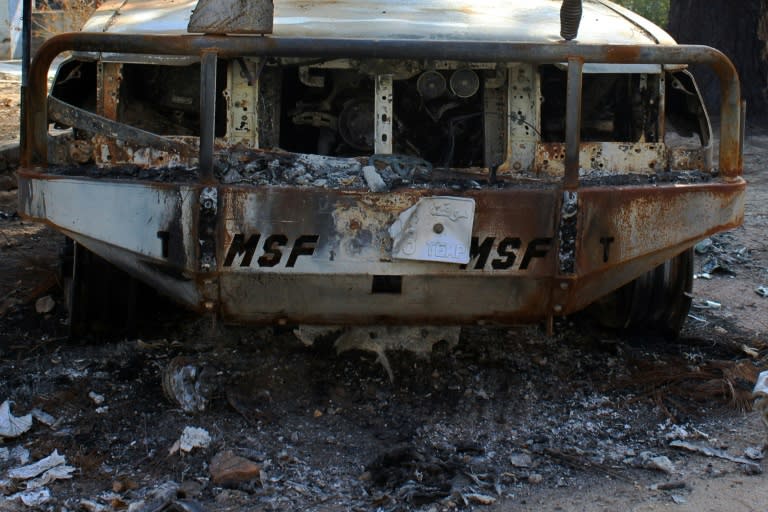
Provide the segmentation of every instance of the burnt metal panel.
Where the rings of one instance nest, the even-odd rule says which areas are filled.
[[[654,174],[667,169],[667,151],[665,145],[660,143],[583,142],[580,146],[578,166],[581,174],[603,174],[607,175],[624,174]],[[562,143],[538,143],[536,147],[536,154],[533,169],[535,173],[550,176],[563,176],[565,172],[565,165],[566,145]],[[680,169],[698,169],[699,167],[684,167]]]
[[[452,264],[393,260],[391,256],[391,239],[387,230],[401,212],[416,204],[421,197],[458,195],[448,189],[406,189],[380,194],[357,191],[340,191],[328,189],[276,187],[222,187],[222,248],[217,259],[222,273],[273,273],[397,275],[486,273],[501,274],[548,275],[554,267],[554,222],[557,201],[555,189],[467,191],[460,194],[476,201],[473,235],[474,254],[466,268]]]
[[[337,325],[341,324],[452,325],[489,322],[500,323],[534,322],[543,318],[548,308],[550,280],[510,276],[502,279],[488,275],[472,276],[419,275],[403,277],[401,293],[397,295],[371,293],[372,276],[350,275],[325,276],[293,274],[238,275],[224,274],[221,278],[222,319],[236,323],[272,323],[276,322]]]
[[[579,247],[576,260],[576,272],[579,277],[579,292],[568,307],[575,311],[624,284],[710,235],[739,225],[743,222],[745,181],[740,179],[731,183],[673,184],[658,184],[651,187],[637,186],[584,188],[580,190]]]

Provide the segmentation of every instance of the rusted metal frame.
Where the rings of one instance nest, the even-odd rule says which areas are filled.
[[[22,71],[20,91],[20,144],[23,149],[28,143],[27,136],[28,136],[27,127],[30,95],[29,85],[29,81],[31,66],[31,48],[32,26],[31,18],[32,16],[32,0],[22,0]],[[22,154],[22,163],[24,163],[24,158]]]
[[[579,177],[579,163],[581,136],[580,137],[581,125],[582,83],[583,60],[576,57],[568,59],[566,114],[566,137],[565,172],[563,185],[565,190],[572,191],[578,187]]]
[[[579,186],[579,165],[581,145],[581,110],[584,60],[579,57],[570,57],[568,61],[566,103],[565,171],[562,186],[562,199],[558,221],[558,252],[557,283],[551,287],[550,310],[546,320],[546,330],[549,336],[553,334],[554,326],[554,316],[562,314],[575,278],[575,265],[577,253],[579,197],[577,190]]]
[[[381,74],[376,76],[375,81],[375,135],[374,150],[376,154],[392,154],[393,148],[393,76],[390,74]]]
[[[120,92],[122,80],[123,67],[123,63],[116,63],[102,62],[98,64],[97,79],[97,113],[109,119],[117,121],[118,117],[120,100]]]
[[[202,182],[210,183],[214,181],[213,163],[214,153],[216,106],[216,77],[218,56],[215,51],[207,50],[202,53],[200,83],[201,88],[200,109],[200,149],[199,158],[200,178]]]
[[[124,141],[154,148],[171,153],[177,153],[183,157],[192,157],[197,153],[194,149],[186,144],[172,140],[107,118],[73,106],[54,97],[48,97],[48,116],[55,121],[91,133],[105,133]]]
[[[219,195],[214,178],[214,157],[218,53],[213,49],[202,51],[201,58],[200,85],[200,139],[199,158],[200,182],[206,185],[200,192],[200,204],[198,212],[198,237],[197,254],[201,275],[199,288],[202,296],[202,305],[205,311],[213,312],[217,306],[219,285],[216,270],[217,241],[216,234],[218,222],[219,202]]]
[[[545,44],[523,43],[410,40],[367,40],[195,35],[181,36],[104,34],[100,33],[70,33],[51,38],[39,50],[32,64],[30,75],[29,108],[26,114],[26,141],[23,151],[25,164],[46,162],[46,75],[53,59],[63,51],[106,52],[175,55],[200,55],[205,51],[215,51],[220,58],[255,56],[325,58],[368,58],[407,59],[422,58],[440,60],[557,63],[576,57],[588,63],[689,64],[701,63],[709,65],[718,75],[721,85],[721,140],[719,166],[721,175],[728,180],[741,175],[740,135],[741,94],[738,76],[732,62],[718,50],[704,46],[617,45]]]

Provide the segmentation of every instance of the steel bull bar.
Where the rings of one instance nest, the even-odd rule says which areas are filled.
[[[712,234],[740,224],[743,217],[742,141],[743,115],[739,80],[733,64],[720,51],[704,46],[537,44],[532,43],[401,40],[366,40],[194,35],[173,36],[76,33],[53,37],[40,48],[32,63],[23,131],[19,195],[23,215],[54,225],[83,244],[195,309],[220,312],[226,319],[247,322],[294,321],[312,323],[448,323],[537,321],[576,311]],[[344,268],[332,267],[340,247],[351,240],[362,246],[386,233],[383,218],[391,219],[424,196],[457,195],[449,189],[398,190],[376,194],[357,191],[224,186],[213,175],[216,64],[219,58],[262,57],[424,59],[482,62],[568,63],[565,174],[560,185],[463,192],[477,201],[472,260],[468,266],[390,261],[375,248],[337,260]],[[165,227],[162,251],[149,250],[126,239],[110,248],[109,232],[80,233],[62,218],[54,218],[34,196],[47,192],[47,202],[56,201],[55,183],[69,179],[47,174],[47,71],[55,57],[65,51],[196,56],[201,60],[201,122],[198,183],[194,185],[145,184],[155,194],[181,195],[183,189],[201,200],[177,205],[181,213],[172,222],[194,219],[192,228],[186,229],[181,249],[168,251],[168,233]],[[717,73],[721,86],[719,178],[705,183],[637,186],[583,186],[579,177],[582,71],[584,63],[707,64]],[[144,200],[131,201],[128,186],[125,204],[102,204],[119,218]],[[74,180],[92,195],[106,186],[124,186],[82,178]],[[184,274],[183,291],[175,290],[171,273]],[[292,211],[300,220],[292,224],[273,220]],[[305,226],[313,226],[314,233],[304,233]]]

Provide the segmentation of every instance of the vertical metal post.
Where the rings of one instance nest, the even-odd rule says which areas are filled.
[[[27,167],[30,163],[26,157],[27,153],[25,149],[27,144],[26,124],[26,114],[28,107],[28,85],[31,56],[31,30],[32,0],[23,0],[22,7],[22,75],[20,91],[20,143],[22,159],[22,164]]]
[[[374,151],[378,154],[391,154],[393,150],[393,76],[386,74],[384,75],[376,75],[375,84],[375,134]]]
[[[742,139],[744,131],[742,127],[744,123],[742,119],[745,108],[741,99],[741,88],[736,70],[724,55],[725,63],[711,64],[713,68],[718,74],[721,86],[720,147],[718,166],[721,177],[728,181],[739,179],[743,170],[743,148]]]
[[[568,58],[568,67],[566,122],[566,146],[564,188],[568,190],[578,189],[579,175],[579,166],[581,118],[582,94],[582,74],[584,61],[580,58]]]
[[[200,152],[199,156],[200,178],[202,182],[212,182],[214,177],[213,170],[213,164],[216,116],[217,65],[218,57],[216,51],[203,51],[201,58],[201,88],[200,95],[201,99],[200,112]]]

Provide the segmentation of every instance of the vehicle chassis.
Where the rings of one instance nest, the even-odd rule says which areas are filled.
[[[112,263],[192,309],[220,315],[225,321],[256,323],[357,324],[450,324],[539,322],[576,312],[684,251],[700,239],[742,223],[745,183],[742,178],[743,112],[738,78],[732,63],[719,51],[702,46],[548,44],[385,40],[360,40],[201,35],[164,36],[79,33],[56,36],[43,45],[33,61],[26,96],[25,131],[22,136],[23,165],[19,172],[19,200],[23,217],[45,222]],[[524,186],[514,185],[457,191],[451,188],[408,188],[379,192],[290,186],[270,187],[224,184],[214,175],[217,59],[242,57],[362,58],[383,59],[446,59],[469,62],[568,63],[564,175],[559,182]],[[126,180],[63,175],[48,166],[48,131],[47,72],[54,58],[64,51],[195,56],[201,60],[199,163],[195,181]],[[721,83],[721,113],[718,173],[706,181],[614,185],[582,179],[579,174],[582,74],[585,63],[706,64],[714,70]],[[465,196],[476,201],[471,262],[467,265],[392,260],[386,225],[422,197]],[[490,255],[487,239],[497,250]]]

